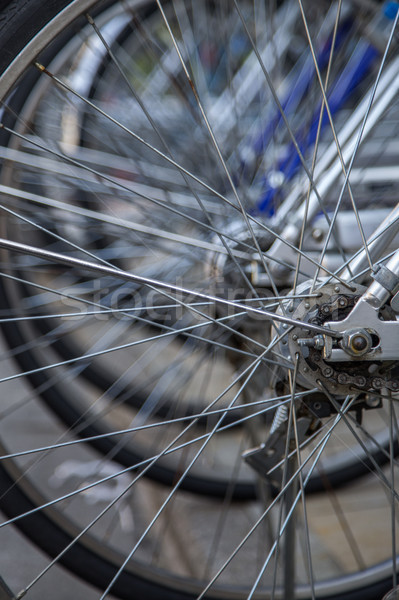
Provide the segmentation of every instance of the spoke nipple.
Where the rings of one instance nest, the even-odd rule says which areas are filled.
[[[38,69],[40,72],[44,73],[49,76],[49,77],[54,78],[54,76],[45,66],[40,63],[36,62],[35,65]]]
[[[89,24],[94,25],[94,21],[90,14],[89,13],[85,13],[87,14],[85,15],[87,20],[88,20]]]

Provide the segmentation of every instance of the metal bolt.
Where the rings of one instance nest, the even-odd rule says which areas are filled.
[[[378,397],[371,394],[367,394],[365,399],[367,405],[374,408],[380,405],[380,401]]]
[[[310,303],[306,301],[304,305],[306,309],[310,308]]]
[[[325,367],[322,371],[323,376],[328,378],[329,377],[333,374],[333,369],[330,367]]]
[[[343,297],[340,297],[338,301],[338,305],[341,307],[346,307],[348,303],[347,299]]]
[[[368,340],[363,336],[359,334],[360,335],[355,335],[351,340],[351,346],[353,350],[360,353],[361,352],[365,350],[368,346]]]
[[[324,237],[324,234],[323,230],[319,228],[315,228],[312,232],[312,236],[313,238],[316,242],[320,242],[322,241]]]
[[[320,349],[324,348],[325,344],[325,341],[323,336],[322,335],[318,335],[314,337],[314,346],[316,349]]]
[[[335,286],[334,289],[335,292],[338,293],[340,292],[340,288],[339,286]]]
[[[293,336],[292,334],[292,339],[293,341],[297,341],[298,339],[298,337],[295,333]]]
[[[300,346],[313,347],[317,349],[320,349],[324,347],[325,343],[324,339],[322,335],[317,335],[312,338],[302,338],[298,339],[298,343]]]
[[[361,356],[365,354],[371,350],[372,346],[372,339],[370,334],[365,330],[350,330],[344,333],[344,337],[342,341],[342,348],[349,354],[353,356]]]

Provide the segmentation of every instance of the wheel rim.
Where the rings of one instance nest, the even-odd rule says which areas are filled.
[[[61,92],[47,72],[41,71],[46,84],[37,83],[36,94],[24,108],[29,128],[17,121],[9,136],[8,150],[14,152],[14,160],[3,168],[2,185],[14,187],[18,196],[16,219],[9,212],[5,224],[8,237],[68,255],[100,260],[123,270],[195,291],[189,300],[136,284],[122,284],[117,280],[88,276],[85,272],[47,264],[26,256],[4,255],[5,264],[13,267],[7,274],[20,279],[3,284],[8,304],[5,308],[19,306],[13,316],[26,319],[6,331],[17,359],[27,355],[32,362],[31,382],[52,400],[55,390],[68,388],[67,399],[70,406],[77,405],[83,420],[74,428],[73,435],[91,432],[86,428],[101,417],[101,431],[116,431],[142,423],[151,432],[156,420],[169,423],[162,438],[156,439],[142,427],[128,444],[119,437],[103,460],[113,474],[111,460],[129,444],[148,465],[152,457],[169,451],[175,440],[185,442],[186,421],[195,423],[191,430],[204,446],[200,457],[196,458],[197,448],[191,441],[192,451],[175,452],[176,458],[161,456],[156,462],[178,476],[169,500],[168,492],[152,491],[162,505],[176,504],[182,515],[192,501],[199,515],[196,496],[185,504],[179,491],[194,473],[198,481],[224,482],[222,492],[226,504],[234,497],[234,489],[249,487],[249,497],[259,485],[261,490],[256,509],[248,503],[247,511],[254,510],[253,526],[268,504],[274,504],[273,493],[265,505],[270,482],[259,484],[257,476],[241,458],[243,451],[269,440],[271,420],[277,404],[290,404],[292,398],[306,398],[314,393],[313,387],[305,384],[292,364],[288,366],[291,379],[281,376],[276,364],[290,360],[284,349],[285,334],[283,328],[270,329],[269,320],[257,320],[255,311],[241,310],[243,306],[269,306],[270,300],[258,301],[259,296],[277,297],[277,315],[285,316],[286,306],[278,299],[290,288],[293,295],[301,288],[296,285],[314,275],[318,236],[325,236],[324,217],[313,216],[299,244],[310,258],[297,268],[294,280],[284,273],[287,256],[267,262],[265,256],[272,244],[270,230],[274,228],[285,236],[287,231],[278,223],[279,213],[273,205],[289,197],[302,181],[295,167],[293,176],[287,170],[288,192],[279,186],[278,171],[284,161],[279,157],[268,166],[268,180],[263,176],[264,149],[253,165],[249,160],[238,169],[240,154],[249,138],[246,132],[257,128],[264,112],[268,123],[273,97],[264,108],[264,91],[256,91],[259,98],[239,113],[233,137],[229,117],[217,128],[223,93],[235,84],[234,73],[245,67],[247,57],[252,55],[250,28],[256,29],[252,6],[243,4],[243,25],[240,11],[226,17],[223,7],[205,6],[191,14],[182,4],[180,11],[168,4],[165,9],[166,24],[171,26],[172,38],[156,6],[142,13],[140,24],[151,32],[152,50],[148,51],[148,41],[140,27],[134,32],[113,10],[98,18],[105,36],[110,36],[111,54],[100,34],[89,25],[85,26],[90,44],[95,42],[97,54],[89,50],[91,66],[96,63],[88,78],[82,79],[87,57],[73,63],[70,49],[65,50],[57,76],[63,82],[68,72],[68,89]],[[332,450],[332,458],[327,458],[327,478],[323,499],[307,500],[306,516],[314,533],[298,521],[298,532],[303,526],[306,536],[305,547],[322,543],[329,554],[329,565],[317,566],[313,584],[324,596],[358,588],[358,572],[365,571],[363,582],[381,579],[386,572],[391,550],[387,549],[377,556],[369,556],[364,539],[353,524],[360,541],[351,543],[352,530],[339,506],[346,499],[337,498],[329,483],[329,474],[338,471],[347,453],[339,451],[336,459]],[[339,419],[352,437],[354,427],[359,427],[366,442],[364,448],[356,437],[348,452],[361,458],[348,459],[347,466],[369,459],[374,478],[383,489],[385,476],[376,464],[380,452],[384,462],[395,450],[390,447],[387,420],[395,418],[389,399],[382,408],[367,412],[366,422],[361,426],[352,419],[353,413]],[[251,597],[251,590],[269,590],[275,575],[280,589],[288,575],[279,567],[266,576],[263,567],[268,551],[255,570],[247,574],[247,565],[238,558],[232,561],[238,597]],[[349,564],[336,567],[337,556],[321,536],[326,517],[317,515],[317,510],[332,504],[341,529],[337,545],[344,543],[349,547]],[[287,85],[291,82],[295,68],[307,66],[301,44],[307,36],[298,37],[296,21],[283,27],[300,48],[285,50],[284,60],[273,75]],[[201,590],[230,556],[219,544],[211,544],[210,553],[199,568],[193,555],[187,559],[188,574],[199,580]],[[234,548],[243,537],[243,521],[236,516],[242,510],[229,504],[229,515],[209,518],[208,533],[223,526],[232,538],[225,537]],[[342,448],[348,444],[334,428],[337,418],[334,409],[324,420],[313,445],[299,459],[309,463],[300,484],[306,484],[312,459],[322,447],[323,431],[333,432]],[[291,113],[292,129],[300,134],[300,125],[304,120],[312,123],[314,108],[320,106],[320,96],[313,98],[318,79],[314,76],[305,93],[314,103]],[[371,176],[369,168],[385,134],[375,127],[376,135],[360,152],[357,177],[363,168]],[[148,563],[155,550],[142,550],[147,541],[136,549],[137,540],[152,539],[136,532],[126,536],[124,552]],[[323,264],[324,274],[335,270],[335,262],[357,251],[356,241],[345,241],[340,248],[328,253]],[[200,95],[191,99],[187,75],[174,46],[176,39],[186,52]],[[296,569],[298,588],[295,597],[308,597],[312,594],[306,561]],[[291,143],[283,122],[274,133],[270,149],[276,154]],[[375,214],[367,209],[368,195],[360,188],[359,210],[366,227],[373,231]],[[254,537],[262,538],[276,523],[271,520],[267,527],[264,520],[247,544],[246,559],[255,551]],[[317,29],[333,31],[323,7],[320,11],[323,17],[308,16],[307,24]],[[90,481],[93,458],[89,449],[83,475],[76,464],[69,466],[76,478]],[[352,112],[358,101],[356,95],[371,87],[367,76],[356,93],[351,91],[345,105]],[[180,570],[162,556],[156,556],[155,565],[172,573],[178,582]],[[216,594],[224,595],[223,583],[231,582],[231,575],[223,571],[215,582]],[[41,139],[58,141],[61,145],[57,149],[32,146],[32,131],[36,137],[33,142],[41,144]],[[390,209],[395,188],[381,191],[381,205]],[[331,147],[331,133],[326,128],[320,138],[321,149]],[[161,52],[165,63],[160,70],[151,58],[155,47]],[[223,23],[227,26],[218,44],[212,39],[212,32]],[[339,132],[346,115],[344,104],[334,117]],[[353,224],[343,199],[343,230]],[[282,537],[288,523],[276,509],[277,528],[283,528]],[[344,42],[341,49],[345,60],[352,55],[352,44]],[[275,331],[283,338],[280,344],[273,343],[273,351],[266,352]],[[61,360],[63,366],[51,368],[52,377],[34,378]],[[37,316],[43,306],[47,311],[47,318],[27,321],[25,316]],[[153,146],[158,138],[162,150],[155,151],[138,140],[137,135]],[[273,278],[268,285],[252,282],[272,272]],[[140,115],[138,98],[145,98],[148,114]],[[66,166],[60,167],[59,148],[70,157]],[[395,105],[391,103],[386,119],[381,127],[395,117]],[[114,63],[114,56],[120,68],[131,70],[127,82]],[[125,513],[139,514],[144,502],[139,502]],[[122,160],[109,162],[116,148],[124,155]],[[32,469],[39,480],[45,459]],[[121,106],[127,106],[123,128],[119,122]],[[389,150],[380,160],[385,169],[391,159]],[[223,299],[224,305],[209,306],[213,296]],[[16,331],[23,337],[24,349],[14,342]],[[36,205],[42,206],[45,198],[52,202],[37,215]],[[60,475],[60,484],[68,490],[72,482]],[[200,413],[210,405],[212,416],[205,420]],[[47,496],[52,497],[51,484],[41,482]],[[286,12],[284,4],[273,16],[276,21]],[[99,184],[97,163],[106,169]],[[242,314],[234,317],[228,309],[235,305]],[[198,37],[190,51],[190,32]],[[179,174],[180,181],[171,178],[170,167]],[[229,422],[223,418],[224,412],[236,414]],[[277,40],[280,31],[278,22],[272,31]],[[133,64],[121,62],[125,56],[134,57]],[[150,530],[158,527],[146,514]],[[190,155],[191,141],[195,139],[195,156]],[[383,492],[379,489],[378,502],[386,502]],[[267,217],[261,207],[269,198]],[[82,305],[85,311],[84,324],[79,321]],[[121,542],[107,541],[117,551]],[[241,193],[244,204],[233,205]],[[366,441],[370,435],[376,436],[378,443]],[[42,229],[27,223],[26,219],[34,220]],[[257,262],[252,259],[260,249],[262,255]],[[367,457],[367,444],[372,445],[371,458]],[[265,66],[258,61],[258,77]],[[233,409],[240,399],[241,408],[236,413]],[[235,47],[241,45],[238,58],[234,55]],[[214,427],[225,431],[214,436]],[[338,74],[342,68],[340,61],[335,66]],[[332,192],[326,191],[327,207]],[[179,36],[179,29],[187,34],[182,40]],[[73,207],[73,212],[64,210],[66,204]],[[319,480],[326,477],[321,466]],[[365,41],[357,31],[360,46]],[[133,191],[135,198],[133,206],[129,196]],[[131,464],[132,453],[123,462]],[[154,89],[162,90],[154,100]],[[233,168],[237,183],[229,174]],[[340,389],[339,400],[346,406]],[[130,131],[134,123],[136,137]],[[135,327],[130,327],[133,313]],[[150,257],[147,249],[151,240]]]

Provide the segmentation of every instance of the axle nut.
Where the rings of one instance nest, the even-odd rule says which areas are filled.
[[[367,349],[368,345],[367,339],[362,335],[354,335],[351,341],[351,346],[354,352],[361,353],[363,352]]]
[[[343,339],[341,344],[344,350],[349,354],[353,356],[362,356],[371,350],[372,346],[372,339],[370,334],[367,330],[362,329],[358,330],[352,330],[345,332]]]

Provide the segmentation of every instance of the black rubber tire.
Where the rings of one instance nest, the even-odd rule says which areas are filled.
[[[0,50],[0,72],[6,68],[13,57],[13,52],[19,52],[24,46],[40,29],[39,23],[51,20],[61,9],[70,4],[70,0],[50,1],[44,4],[39,0],[26,2],[12,1],[6,2],[7,8],[0,15],[0,43],[4,35],[6,51]],[[46,387],[46,373],[34,373],[27,376],[34,390],[44,386],[41,396],[46,405],[68,426],[75,429],[77,434],[82,437],[95,437],[107,432],[99,423],[85,422],[77,405],[72,403],[61,386]],[[383,452],[376,450],[372,460],[355,461],[327,473],[329,485],[339,487],[351,482],[356,478],[368,474],[376,465],[384,465],[387,461],[387,445]],[[190,473],[182,484],[182,489],[201,495],[219,498],[224,498],[229,488],[229,481],[211,479]],[[9,115],[5,114],[3,120],[12,127],[13,114],[18,114],[38,76],[38,72],[32,72],[22,84],[23,89],[10,100],[11,111]],[[1,326],[9,347],[15,349],[34,339],[27,340],[18,323],[2,323]],[[175,479],[175,471],[167,466],[155,464],[145,475],[167,486],[172,485]],[[34,347],[16,354],[16,360],[23,371],[34,371],[42,365],[37,358]],[[89,365],[82,375],[101,388],[106,389],[113,383],[107,372],[100,372]],[[257,495],[256,485],[249,482],[237,482],[234,491],[234,499],[238,501],[255,499]],[[144,458],[141,453],[130,447],[117,450],[115,457],[122,465],[128,467]],[[61,340],[53,343],[62,360],[68,360],[77,355],[76,351]],[[6,280],[0,280],[0,307],[12,312],[13,301],[9,299]],[[307,488],[309,493],[326,491],[325,479],[316,473],[311,478]],[[89,443],[105,455],[116,448],[112,439],[102,438]],[[64,35],[45,55],[45,64],[52,58],[60,47],[68,40],[69,35],[66,31]],[[161,407],[158,417],[164,418],[170,413],[167,403]],[[142,399],[138,397],[126,400],[138,409],[142,404]],[[7,145],[8,134],[3,129],[0,133],[0,144]],[[38,337],[45,331],[46,323],[36,325]],[[19,32],[18,36],[12,36],[14,26]],[[398,441],[394,447],[395,455],[399,452]],[[25,20],[29,21],[29,28],[20,24]]]
[[[3,11],[0,15],[0,73],[6,69],[21,49],[61,10],[75,0],[16,0],[0,4]],[[166,574],[154,570],[149,573],[138,563],[129,571],[123,571],[113,589],[113,593],[124,599],[149,600],[193,600],[199,592],[191,581],[180,581],[175,585]],[[75,537],[69,523],[65,523],[61,515],[52,510],[36,512],[31,516],[17,520],[17,524],[28,537],[33,540],[52,556],[57,556]],[[101,549],[98,545],[94,548],[88,539],[85,543],[79,541],[61,557],[60,562],[86,580],[102,588],[106,587],[116,572],[118,561],[113,562],[102,555]],[[35,508],[41,500],[37,496],[37,491],[20,477],[13,464],[0,462],[0,506],[11,519]],[[351,593],[340,595],[340,600],[356,600],[379,597],[389,589],[389,582],[376,582],[365,590],[357,590]],[[79,416],[68,405],[64,397],[60,396],[57,401],[64,410],[62,417],[67,423],[74,424]],[[21,366],[27,370],[35,369],[38,364],[31,353],[24,352],[19,358]],[[17,347],[21,340],[17,335],[21,333],[7,325],[5,332],[11,347]],[[206,596],[211,600],[223,598],[230,600],[238,596],[227,591],[220,594],[212,592]],[[171,473],[159,472],[156,477],[170,486],[171,480]],[[42,375],[36,374],[31,376],[34,387],[40,386],[43,382]],[[123,463],[129,465],[137,458],[129,453],[128,457],[117,457]],[[207,494],[214,494],[212,490],[204,488],[204,481],[196,482],[195,487],[199,487]],[[252,485],[249,493],[247,489],[242,497],[252,497],[253,491]],[[91,435],[98,430],[85,429],[83,435]],[[222,491],[217,491],[216,495],[225,495],[225,486]],[[51,390],[51,402],[54,402],[54,390]],[[109,448],[100,448],[102,452],[107,452]]]
[[[50,508],[16,521],[17,528],[51,557],[56,557],[59,553],[63,553],[59,562],[76,575],[100,589],[105,589],[117,571],[117,566],[107,557],[102,555],[101,548],[97,546],[97,552],[93,551],[93,545],[86,538],[75,543],[68,552],[62,552],[73,540],[72,527],[59,513]],[[189,580],[179,582],[177,590],[167,585],[167,577],[161,572],[154,571],[150,574],[139,563],[134,570],[123,570],[113,587],[112,593],[123,600],[195,600],[201,591]],[[10,519],[35,509],[40,500],[35,489],[21,479],[24,485],[16,484],[20,475],[12,463],[7,467],[2,460],[0,464],[0,488],[1,508]],[[323,600],[379,600],[391,589],[392,581],[390,579],[375,582],[365,588],[338,595],[323,596]],[[233,592],[226,591],[219,594],[207,593],[208,600],[244,600],[244,596],[239,597]],[[262,600],[264,596],[255,595],[253,600]],[[0,451],[5,452],[1,445]]]

